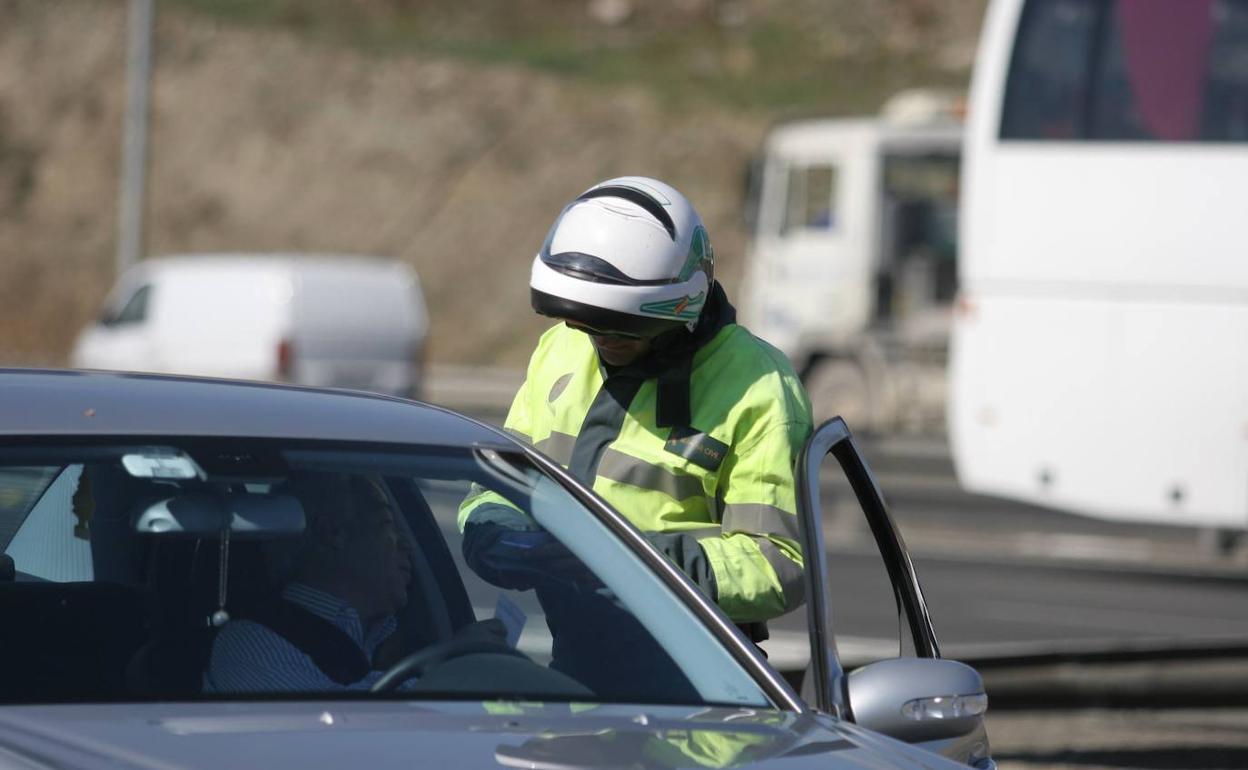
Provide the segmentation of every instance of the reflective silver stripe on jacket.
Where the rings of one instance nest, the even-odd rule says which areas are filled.
[[[723,506],[722,526],[725,532],[742,532],[781,536],[800,542],[799,516],[770,505],[753,503],[730,503]]]
[[[535,443],[535,448],[547,455],[560,464],[566,466],[570,463],[577,437],[556,431],[552,431],[551,435]]]
[[[504,431],[509,434],[528,444],[532,445],[532,439],[526,434],[513,428],[508,427],[504,427]]]
[[[677,500],[681,500],[704,495],[705,491],[700,480],[693,476],[675,473],[671,470],[636,458],[608,447],[602,455],[597,471],[599,476],[641,488],[663,492]]]
[[[787,611],[800,605],[804,600],[805,585],[802,568],[786,555],[772,542],[764,538],[754,538],[763,556],[775,571],[780,582],[784,598],[785,610]]]

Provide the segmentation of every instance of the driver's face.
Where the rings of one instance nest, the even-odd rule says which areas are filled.
[[[408,585],[411,579],[411,560],[408,543],[397,528],[393,513],[388,506],[378,506],[364,514],[361,529],[348,545],[348,560],[356,569],[361,582],[361,588],[372,593],[378,609],[384,612],[392,612],[404,606],[408,599]]]

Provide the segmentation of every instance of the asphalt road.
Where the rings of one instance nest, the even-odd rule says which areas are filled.
[[[1207,552],[1196,529],[1110,523],[1013,502],[970,495],[957,489],[951,462],[938,441],[894,440],[863,444],[866,453],[912,555],[942,644],[950,653],[1001,654],[1051,650],[1086,650],[1239,640],[1248,643],[1248,565]],[[825,535],[829,545],[834,618],[841,633],[864,640],[897,638],[896,618],[872,542],[847,486],[826,473],[823,495],[832,501],[825,513]]]

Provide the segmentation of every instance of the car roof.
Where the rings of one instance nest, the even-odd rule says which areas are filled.
[[[514,446],[516,441],[495,428],[441,407],[370,393],[300,387],[279,384],[151,374],[0,368],[0,436],[200,436],[334,440],[450,446],[486,445],[501,448]]]

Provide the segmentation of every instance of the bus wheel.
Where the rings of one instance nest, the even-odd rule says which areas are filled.
[[[868,380],[862,368],[853,361],[836,358],[824,358],[815,363],[807,375],[805,384],[812,403],[814,422],[818,425],[836,416],[841,416],[852,431],[859,433],[871,433],[875,427],[871,418],[871,395]]]

